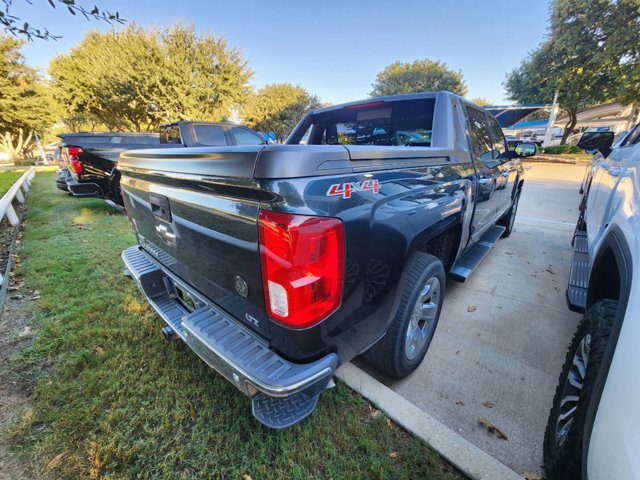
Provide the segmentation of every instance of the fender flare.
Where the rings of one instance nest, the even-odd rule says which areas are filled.
[[[585,419],[582,452],[582,468],[583,478],[587,478],[587,462],[591,436],[599,405],[613,358],[625,315],[630,293],[632,278],[632,258],[631,251],[621,229],[617,226],[613,226],[603,241],[595,258],[593,264],[596,268],[591,271],[589,282],[589,288],[587,296],[587,309],[598,300],[598,293],[592,286],[592,280],[597,269],[601,263],[606,251],[610,249],[613,254],[620,277],[620,292],[618,302],[618,310],[610,336],[610,339],[605,351],[602,364],[597,376]]]

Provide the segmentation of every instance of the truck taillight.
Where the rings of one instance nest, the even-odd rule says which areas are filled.
[[[260,210],[259,217],[259,231],[260,251],[265,300],[269,316],[279,323],[292,328],[307,328],[322,321],[341,305],[344,280],[344,230],[342,222],[335,218],[307,216]]]
[[[84,170],[82,162],[79,160],[78,156],[83,152],[82,148],[78,147],[67,147],[67,153],[69,160],[71,169],[77,174],[83,173]]]

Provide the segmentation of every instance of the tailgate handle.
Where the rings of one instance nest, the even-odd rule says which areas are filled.
[[[149,194],[149,199],[151,207],[151,213],[155,216],[164,220],[171,223],[171,213],[169,203],[169,199],[164,196],[152,193]]]

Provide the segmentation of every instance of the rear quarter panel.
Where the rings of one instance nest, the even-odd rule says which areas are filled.
[[[631,253],[632,271],[632,279],[629,297],[615,351],[598,408],[590,440],[587,461],[587,470],[589,479],[601,480],[616,478],[640,479],[640,412],[638,408],[638,400],[640,394],[638,346],[640,342],[640,150],[636,145],[636,153],[626,164],[625,170],[618,176],[616,189],[608,202],[608,214],[603,216],[602,234],[596,236],[597,240],[604,237],[614,226],[621,230]]]
[[[398,290],[408,258],[436,232],[438,227],[446,228],[465,221],[464,215],[471,212],[472,165],[441,159],[423,160],[422,166],[417,166],[414,158],[411,167],[311,178],[259,180],[260,188],[274,193],[273,200],[261,202],[261,208],[289,213],[335,217],[343,221],[345,232],[345,282],[342,305],[335,313],[318,325],[305,330],[292,330],[274,323],[271,327],[271,342],[277,350],[292,358],[313,358],[327,351],[337,351],[342,362],[348,360],[372,345],[386,330],[392,319],[399,299]],[[350,195],[331,193],[343,190],[346,183],[353,185]],[[380,186],[377,190],[370,187],[374,181]],[[365,181],[370,188],[364,189]]]

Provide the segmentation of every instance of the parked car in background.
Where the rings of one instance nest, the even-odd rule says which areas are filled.
[[[569,348],[561,374],[547,425],[544,446],[545,467],[548,479],[640,479],[640,414],[637,407],[640,394],[638,346],[640,342],[640,170],[640,125],[638,125],[613,149],[614,132],[586,132],[577,145],[588,151],[596,151],[592,165],[593,172],[584,186],[584,196],[573,242],[574,252],[566,300],[572,310],[585,312]]]
[[[262,137],[256,132],[244,126],[225,122],[197,122],[181,121],[160,126],[159,133],[123,133],[117,132],[60,134],[64,163],[64,167],[60,169],[55,185],[62,190],[67,190],[77,197],[100,197],[109,199],[118,204],[123,204],[119,186],[120,175],[116,167],[120,155],[123,151],[147,148],[174,148],[178,146],[188,147],[244,145],[258,145],[264,143]]]
[[[382,97],[310,111],[282,145],[133,151],[124,152],[118,165],[126,210],[139,244],[122,252],[127,271],[167,326],[163,329],[166,339],[180,338],[207,363],[252,399],[254,417],[271,428],[285,428],[309,416],[338,366],[363,352],[373,366],[393,377],[405,377],[421,363],[433,337],[445,296],[445,276],[464,282],[499,239],[512,233],[525,173],[517,153],[509,149],[498,122],[483,109],[451,93],[441,92]]]

